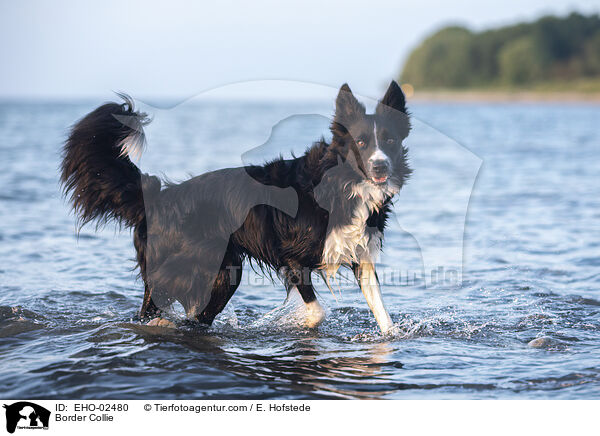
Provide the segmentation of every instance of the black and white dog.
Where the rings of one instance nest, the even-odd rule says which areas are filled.
[[[179,300],[190,318],[208,325],[222,311],[239,285],[244,258],[268,271],[274,271],[282,278],[288,291],[296,287],[307,306],[307,326],[317,326],[325,318],[311,282],[311,274],[316,271],[328,280],[340,266],[351,267],[382,332],[389,332],[394,325],[384,306],[374,265],[379,252],[392,197],[397,194],[410,174],[403,142],[411,129],[404,95],[396,82],[392,82],[373,114],[368,114],[345,83],[337,95],[335,115],[331,127],[331,144],[322,139],[311,146],[303,156],[288,160],[278,159],[261,166],[223,169],[198,176],[179,184],[163,184],[157,177],[142,174],[129,158],[131,154],[142,149],[144,139],[142,126],[146,123],[145,113],[136,113],[128,97],[123,104],[109,103],[99,107],[75,124],[64,146],[61,180],[82,225],[97,218],[102,222],[112,219],[133,228],[137,260],[145,286],[145,294],[141,310],[141,318],[158,317],[165,305]]]

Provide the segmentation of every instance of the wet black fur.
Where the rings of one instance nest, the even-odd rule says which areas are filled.
[[[178,299],[190,315],[202,323],[210,324],[223,309],[239,285],[244,259],[252,260],[262,268],[282,274],[287,286],[296,285],[305,302],[316,299],[309,274],[321,266],[324,242],[328,228],[348,223],[361,198],[347,198],[347,183],[365,181],[365,169],[359,157],[351,127],[365,117],[364,108],[354,98],[348,86],[344,84],[336,102],[336,112],[331,128],[333,135],[331,143],[321,140],[310,147],[303,156],[288,160],[277,159],[264,165],[225,169],[201,175],[180,183],[161,187],[160,179],[142,173],[121,150],[121,142],[135,130],[140,132],[146,121],[145,114],[136,113],[129,98],[123,104],[109,103],[99,107],[75,124],[64,146],[61,181],[82,225],[94,220],[102,222],[113,219],[133,230],[137,261],[146,288],[140,316],[147,317],[160,313],[159,306]],[[387,122],[398,139],[393,162],[393,173],[400,187],[410,174],[402,141],[408,134],[410,127],[404,97],[397,83],[393,82],[373,116],[385,118],[387,109],[403,115],[399,118],[390,115]],[[297,212],[292,216],[280,208],[265,204],[260,194],[253,198],[239,188],[247,176],[269,188],[291,188],[297,196]],[[368,226],[383,231],[390,211],[390,197],[368,218]],[[211,290],[206,297],[199,290],[208,284]],[[134,121],[123,124],[123,116]],[[221,187],[216,195],[212,195],[215,187]]]

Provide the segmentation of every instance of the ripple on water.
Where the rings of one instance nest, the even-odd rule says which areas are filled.
[[[44,328],[44,317],[41,316],[33,312],[18,306],[0,306],[0,338],[11,338],[30,331]]]

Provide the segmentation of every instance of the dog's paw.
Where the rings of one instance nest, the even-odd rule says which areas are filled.
[[[172,322],[168,320],[163,318],[158,317],[153,319],[146,323],[147,326],[155,326],[169,328],[175,328],[175,324]]]
[[[325,318],[326,314],[324,308],[317,302],[319,301],[315,300],[313,302],[306,304],[306,312],[305,323],[306,327],[310,328],[314,328],[321,324]]]
[[[394,324],[393,324],[381,333],[387,337],[395,337],[400,335],[401,333],[400,327]]]

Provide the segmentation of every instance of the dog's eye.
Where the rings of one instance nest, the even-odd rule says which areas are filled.
[[[387,144],[393,144],[395,141],[395,139],[391,138],[390,138],[386,140]]]
[[[363,148],[366,144],[364,140],[361,139],[356,142],[356,143],[359,147]]]

